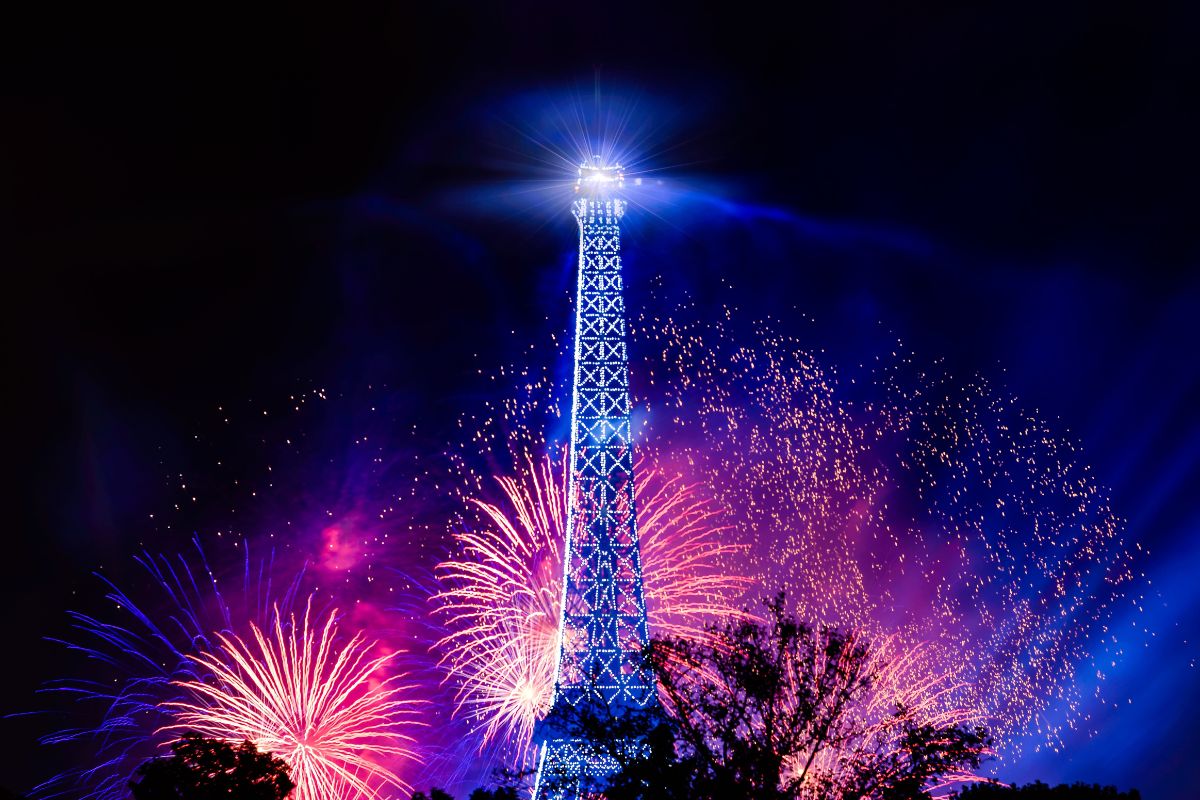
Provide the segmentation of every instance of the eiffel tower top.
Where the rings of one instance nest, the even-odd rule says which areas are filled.
[[[624,186],[624,172],[621,164],[603,165],[598,156],[592,164],[585,163],[580,165],[575,190],[578,198],[573,204],[572,209],[576,217],[582,219],[593,217],[619,219],[623,214],[626,202],[618,197],[619,192]]]
[[[623,167],[618,163],[610,165],[602,164],[600,158],[596,156],[595,163],[590,164],[586,162],[580,165],[575,190],[577,194],[590,197],[600,197],[612,194],[624,187],[624,174]]]

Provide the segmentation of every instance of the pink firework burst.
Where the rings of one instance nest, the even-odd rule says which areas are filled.
[[[535,722],[550,708],[556,663],[563,574],[563,550],[568,503],[565,458],[524,456],[524,470],[517,475],[496,478],[504,498],[501,505],[473,497],[469,502],[479,513],[478,523],[453,535],[460,549],[456,557],[437,566],[441,589],[433,598],[448,633],[437,644],[456,689],[457,710],[473,719],[485,743],[506,736],[521,757],[529,744]],[[729,571],[728,562],[745,548],[725,540],[720,510],[681,477],[667,475],[642,458],[635,469],[645,596],[652,635],[697,636],[715,619],[740,614],[737,604],[751,581]]]
[[[939,669],[934,651],[925,644],[907,645],[895,634],[872,637],[861,634],[851,634],[848,640],[853,647],[863,646],[867,654],[861,672],[871,678],[862,689],[854,693],[854,701],[845,716],[845,723],[837,744],[814,753],[807,764],[785,763],[787,778],[827,776],[834,785],[846,785],[856,770],[886,771],[909,758],[903,739],[907,725],[936,727],[971,726],[981,721],[980,712],[956,702],[955,697],[963,687]],[[982,779],[977,773],[959,769],[943,775],[937,783],[926,787],[933,798],[946,798],[963,783]],[[818,800],[824,796],[820,781],[801,782],[799,796]],[[824,634],[820,632],[813,635],[818,644],[823,644]],[[834,674],[844,675],[846,671],[832,670]]]
[[[311,598],[301,621],[276,613],[273,624],[266,631],[251,623],[251,642],[237,636],[218,634],[219,645],[211,651],[189,657],[211,677],[178,683],[194,699],[169,703],[175,720],[166,731],[190,730],[209,737],[230,741],[252,740],[260,749],[281,757],[290,765],[296,800],[378,800],[389,789],[407,792],[410,787],[388,766],[414,757],[412,730],[421,701],[409,698],[400,683],[404,676],[390,670],[396,652],[379,653],[377,645],[359,634],[340,644],[335,610],[322,621],[311,622]]]

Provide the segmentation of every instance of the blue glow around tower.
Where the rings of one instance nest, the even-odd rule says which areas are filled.
[[[653,677],[641,664],[642,652],[649,640],[635,508],[627,342],[619,225],[627,204],[619,195],[625,181],[621,165],[581,165],[572,210],[580,229],[579,266],[575,314],[574,367],[571,425],[569,506],[559,656],[553,706],[577,706],[583,702],[604,702],[617,714],[622,708],[645,707],[657,699]],[[534,798],[577,798],[590,779],[602,778],[616,767],[588,743],[551,730],[542,736]],[[567,788],[546,789],[548,775]]]

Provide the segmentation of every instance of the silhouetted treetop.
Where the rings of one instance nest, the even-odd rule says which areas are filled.
[[[1040,781],[1021,786],[979,783],[967,786],[957,795],[962,800],[1141,800],[1140,793],[1135,789],[1120,791],[1112,786],[1103,786],[1078,782],[1069,785],[1063,784],[1052,787]]]
[[[977,769],[992,744],[986,730],[971,725],[930,725],[918,714],[898,703],[870,718],[864,710],[878,670],[865,640],[826,629],[815,629],[800,623],[785,611],[783,595],[767,603],[764,621],[742,617],[711,628],[704,638],[655,640],[645,656],[657,679],[663,704],[646,709],[627,708],[616,712],[600,699],[553,710],[547,728],[593,744],[598,756],[620,766],[615,774],[582,787],[585,791],[602,792],[606,800],[837,800],[869,797],[884,800],[924,800],[936,784]],[[570,776],[542,775],[547,785],[572,791]]]
[[[287,763],[269,753],[259,752],[254,744],[247,741],[236,747],[226,742],[206,738],[194,733],[185,733],[172,747],[173,755],[153,759],[140,766],[129,786],[135,800],[284,800],[294,788]]]

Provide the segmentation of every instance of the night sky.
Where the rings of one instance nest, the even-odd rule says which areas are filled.
[[[482,390],[476,370],[511,361],[515,331],[537,336],[559,322],[575,233],[568,211],[522,215],[490,198],[543,166],[531,141],[557,110],[610,103],[629,110],[646,163],[664,175],[687,175],[724,203],[737,225],[706,218],[720,209],[640,222],[635,237],[673,243],[651,268],[702,304],[728,304],[790,324],[808,314],[803,332],[835,359],[854,360],[884,332],[963,375],[989,375],[1078,441],[1144,556],[1151,589],[1142,618],[1157,636],[1109,673],[1109,694],[1128,701],[1104,715],[1099,735],[1069,740],[1066,754],[1033,757],[1014,778],[1112,783],[1155,799],[1200,794],[1194,771],[1200,562],[1200,364],[1194,331],[1200,307],[1200,110],[1200,17],[1193,9],[1078,3],[1005,11],[943,5],[835,4],[778,18],[734,3],[711,13],[692,3],[672,11],[570,3],[413,11],[407,4],[324,5],[266,12],[193,7],[50,9],[5,26],[3,163],[9,486],[8,564],[1,587],[7,656],[0,713],[38,708],[37,687],[63,669],[62,649],[41,638],[64,633],[66,609],[88,604],[94,569],[121,576],[137,549],[178,550],[191,533],[155,534],[146,514],[169,501],[163,473],[195,457],[190,442],[221,406],[280,397],[299,388],[389,385],[395,417],[443,439]],[[3,719],[4,786],[23,791],[55,769],[59,756],[36,746],[37,721]],[[754,215],[786,220],[764,233]]]

